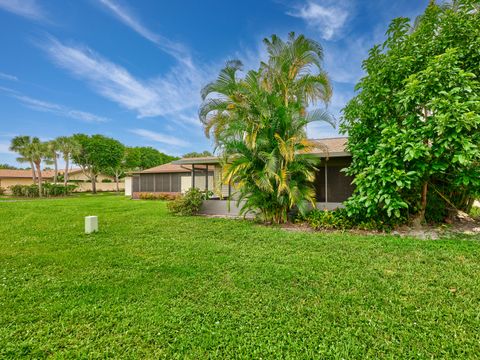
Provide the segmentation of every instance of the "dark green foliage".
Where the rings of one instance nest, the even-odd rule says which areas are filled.
[[[150,168],[170,162],[179,158],[172,156],[163,153],[151,147],[130,147],[126,149],[125,160],[125,168],[129,170],[142,170]]]
[[[42,195],[47,197],[58,196],[64,196],[69,195],[76,189],[77,185],[68,185],[66,186],[62,184],[44,183],[42,187]],[[39,197],[40,194],[38,185],[32,184],[34,185],[14,185],[10,187],[13,196],[22,197],[28,197],[32,198]]]
[[[183,156],[181,157],[187,158],[191,158],[206,157],[210,157],[214,155],[209,151],[206,151],[206,150],[202,152],[191,152],[183,154]]]
[[[468,211],[475,196],[480,193],[480,16],[477,1],[455,0],[452,4],[438,6],[432,2],[412,27],[408,19],[400,18],[393,21],[387,33],[388,38],[384,44],[373,48],[363,66],[367,74],[357,86],[358,93],[345,107],[342,130],[349,135],[348,148],[354,157],[347,174],[355,176],[356,189],[353,196],[346,204],[350,214],[368,219],[412,218],[421,222],[425,218],[430,221],[442,221],[447,207]]]
[[[104,178],[103,180],[102,178],[102,183],[112,183],[112,180],[108,178]]]
[[[0,187],[0,195],[4,195],[6,191],[4,188]]]
[[[189,216],[197,214],[200,209],[202,203],[204,198],[204,194],[200,190],[196,188],[191,188],[182,196],[168,203],[167,206],[168,210],[173,214],[184,216]]]
[[[18,167],[7,164],[0,164],[0,169],[7,169],[14,170],[19,169]]]
[[[344,209],[338,209],[334,211],[323,210],[317,209],[313,209],[304,216],[299,220],[306,221],[309,225],[309,226],[316,230],[323,229],[339,229],[341,230],[353,228],[353,224],[347,213]]]

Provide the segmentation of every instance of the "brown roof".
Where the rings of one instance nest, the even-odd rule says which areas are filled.
[[[4,169],[0,169],[0,178],[32,178],[32,171],[30,170],[16,170]],[[54,174],[54,170],[43,170],[42,173],[42,177],[45,178],[53,178]]]
[[[311,153],[315,154],[319,154],[327,156],[350,156],[346,148],[347,143],[348,139],[347,137],[337,137],[335,138],[313,139],[312,140],[319,144],[319,147],[311,152]]]
[[[131,172],[131,174],[138,174],[159,173],[190,173],[192,169],[192,165],[182,165],[176,164],[172,162],[141,171]],[[204,165],[195,165],[195,169],[200,170],[205,170],[206,166]],[[213,171],[213,167],[211,165],[208,171]]]
[[[172,163],[168,163],[166,164],[160,165],[152,168],[137,172],[138,173],[189,173],[191,170],[191,168],[185,166],[173,164]]]

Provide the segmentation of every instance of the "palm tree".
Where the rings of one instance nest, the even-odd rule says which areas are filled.
[[[41,197],[43,196],[42,185],[43,181],[42,176],[41,166],[41,162],[50,155],[48,148],[47,143],[43,142],[37,137],[33,137],[31,143],[28,147],[28,151],[31,157],[31,159],[36,168],[38,178],[39,196]]]
[[[62,152],[63,159],[65,163],[64,180],[64,184],[66,187],[68,180],[69,162],[72,156],[79,153],[81,149],[80,144],[76,140],[71,137],[62,136],[57,138],[56,141],[58,147],[58,151]]]
[[[296,206],[301,213],[306,211],[309,203],[313,205],[315,196],[313,185],[318,159],[306,154],[317,145],[307,140],[306,125],[313,121],[327,121],[333,125],[333,121],[326,111],[318,110],[307,111],[307,106],[321,102],[327,104],[332,93],[328,77],[321,68],[322,48],[317,42],[291,33],[286,42],[275,36],[264,40],[270,59],[261,65],[258,71],[250,70],[242,79],[237,75],[242,67],[241,61],[230,61],[220,73],[217,80],[205,86],[202,92],[203,103],[200,109],[199,115],[208,136],[213,135],[217,147],[224,156],[224,180],[230,183],[237,183],[239,188],[238,202],[245,200],[242,210],[243,214],[250,211],[260,212],[265,220],[279,223],[286,221],[289,210]]]
[[[23,163],[27,162],[31,164],[30,165],[32,172],[32,179],[35,184],[36,178],[35,168],[33,162],[29,153],[29,147],[31,143],[31,139],[30,136],[15,136],[11,141],[10,150],[16,152],[21,156],[17,158],[17,161]]]
[[[58,155],[59,148],[58,144],[56,140],[52,140],[46,143],[47,149],[47,156],[46,160],[48,164],[53,164],[54,166],[54,183],[57,184],[58,174],[58,159],[59,153]]]

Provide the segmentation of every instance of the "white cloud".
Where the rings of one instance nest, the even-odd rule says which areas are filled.
[[[184,147],[190,145],[185,141],[180,139],[174,136],[162,134],[160,133],[144,129],[131,129],[130,132],[137,135],[142,137],[151,141],[157,142],[169,145],[176,146]]]
[[[42,20],[46,19],[46,15],[44,11],[40,6],[36,0],[0,0],[0,9],[2,9],[20,16],[35,20]]]
[[[206,73],[201,70],[190,67],[182,63],[177,64],[164,75],[159,77],[145,80],[137,78],[123,67],[112,62],[86,47],[65,45],[54,39],[50,39],[43,47],[51,59],[60,67],[65,69],[78,78],[87,81],[93,89],[101,95],[127,109],[136,111],[140,118],[177,114],[183,111],[198,107],[200,100],[200,90],[206,81]]]
[[[288,15],[303,19],[307,24],[309,26],[315,29],[320,33],[322,38],[326,40],[330,40],[339,35],[349,16],[349,13],[345,6],[340,6],[339,3],[330,6],[322,5],[312,1],[309,1],[302,6],[298,7],[291,11],[287,12]]]
[[[122,22],[143,37],[155,44],[161,49],[172,56],[178,61],[183,63],[190,67],[193,67],[191,56],[187,48],[182,44],[174,42],[159,34],[152,31],[142,24],[142,23],[131,10],[113,0],[99,0],[99,2],[105,6],[108,10]]]
[[[0,72],[0,79],[3,79],[13,81],[18,81],[18,78],[16,76]]]
[[[67,117],[91,123],[96,122],[104,122],[109,121],[109,119],[101,116],[96,115],[92,113],[87,112],[70,108],[66,106],[37,99],[26,96],[16,91],[6,88],[0,87],[0,91],[1,90],[7,93],[11,96],[18,100],[26,106],[34,110],[52,113],[59,116]]]

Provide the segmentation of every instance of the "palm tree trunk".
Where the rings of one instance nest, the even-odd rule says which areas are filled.
[[[68,173],[69,161],[69,157],[66,157],[65,161],[65,165],[64,180],[64,186],[67,186],[68,180]]]
[[[30,160],[30,164],[32,172],[32,178],[34,185],[36,182],[36,176],[35,167],[32,160]]]
[[[57,155],[58,154],[54,153],[54,184],[57,184],[58,172],[58,166]]]
[[[118,194],[119,190],[119,178],[118,174],[115,174],[116,187],[116,191]]]
[[[40,197],[44,196],[43,195],[42,190],[42,180],[43,182],[42,175],[40,166],[40,162],[39,162],[35,164],[37,169],[38,180],[39,196]]]

